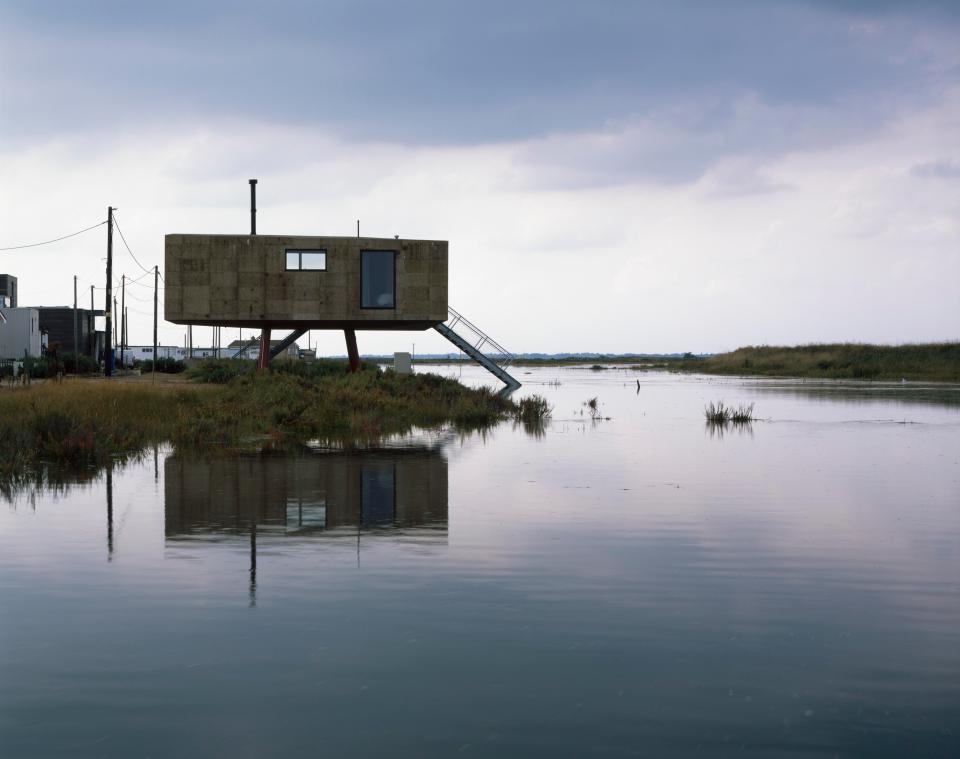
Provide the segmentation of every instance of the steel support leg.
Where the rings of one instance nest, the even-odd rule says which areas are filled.
[[[262,370],[268,367],[270,360],[270,344],[271,332],[270,328],[264,328],[261,334],[260,351],[257,366],[257,370]]]
[[[345,329],[344,332],[346,341],[349,360],[349,369],[351,373],[359,371],[360,367],[360,359],[357,344],[355,330],[351,329]]]

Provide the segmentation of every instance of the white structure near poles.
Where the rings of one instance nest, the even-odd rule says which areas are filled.
[[[0,320],[0,359],[21,359],[25,356],[36,358],[41,356],[42,345],[39,324],[39,311],[35,308],[3,308],[4,319]]]

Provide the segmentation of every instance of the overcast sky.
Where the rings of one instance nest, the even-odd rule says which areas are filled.
[[[165,233],[246,233],[249,228],[247,178],[258,177],[259,233],[351,235],[359,217],[363,234],[450,240],[450,303],[514,351],[713,352],[748,344],[792,344],[819,341],[917,342],[960,337],[960,3],[754,0],[638,2],[567,1],[401,2],[56,2],[0,0],[0,247],[49,239],[99,222],[113,204],[125,239],[144,266],[162,265]],[[81,280],[81,303],[89,305],[89,284],[104,285],[105,226],[62,243],[0,254],[0,271],[19,276],[20,305],[72,304],[74,273]],[[446,351],[449,345],[434,333],[360,333],[360,351]],[[152,291],[139,284],[128,289],[132,343],[152,342]],[[117,241],[115,275],[144,273]],[[344,353],[342,334],[318,335],[322,352]],[[184,328],[166,324],[160,341],[182,344]],[[194,343],[209,343],[209,328],[197,328]]]

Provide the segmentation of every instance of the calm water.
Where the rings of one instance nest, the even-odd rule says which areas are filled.
[[[160,449],[134,464],[61,491],[20,495],[0,509],[0,753],[3,757],[394,756],[607,756],[960,757],[960,389],[745,381],[566,368],[519,371],[526,392],[544,393],[554,407],[554,420],[537,436],[506,423],[486,435],[424,434],[377,453],[199,459]],[[754,403],[761,420],[748,429],[705,429],[701,407],[719,400]],[[581,404],[596,395],[605,420],[592,422]],[[483,373],[465,368],[464,380],[480,381]]]

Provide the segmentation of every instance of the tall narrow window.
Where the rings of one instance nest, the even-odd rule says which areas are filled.
[[[361,252],[361,308],[370,309],[395,309],[395,253],[391,251],[378,251],[366,250]]]
[[[392,524],[395,518],[396,502],[395,469],[394,464],[368,464],[361,469],[361,518],[364,526],[385,525]]]

